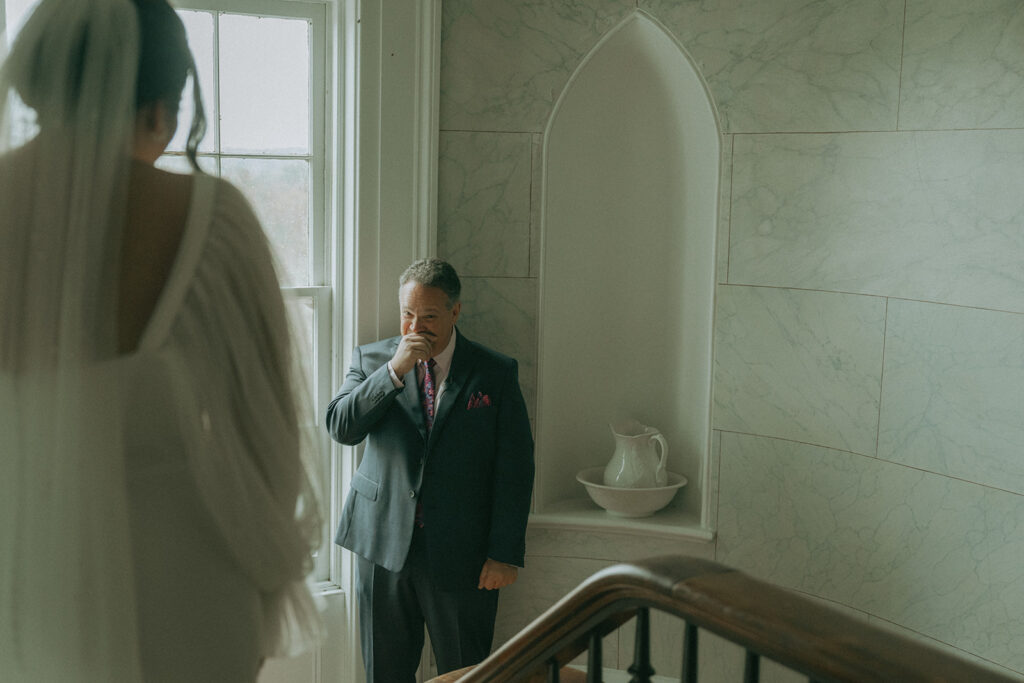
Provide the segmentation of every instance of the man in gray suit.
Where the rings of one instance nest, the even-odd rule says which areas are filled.
[[[356,553],[361,646],[368,682],[413,682],[423,644],[423,626],[427,625],[440,673],[477,663],[490,653],[497,603],[497,590],[512,583],[524,562],[526,526],[534,476],[533,443],[515,361],[469,340],[454,327],[461,311],[459,278],[452,267],[441,260],[427,259],[413,263],[400,278],[401,335],[356,348],[345,381],[327,409],[326,424],[333,439],[351,446],[367,440],[363,458],[353,479],[336,536],[336,543]]]

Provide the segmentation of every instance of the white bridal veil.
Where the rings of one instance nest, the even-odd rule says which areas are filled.
[[[117,278],[135,115],[136,75],[140,49],[136,8],[131,0],[44,0],[24,26],[0,69],[0,458],[0,681],[142,681],[136,624],[135,583],[125,477],[124,427],[126,374],[134,371],[133,359],[116,355]],[[215,366],[220,363],[261,362],[261,357],[237,358],[238,341],[224,341],[224,349],[198,362],[181,353],[164,358],[169,402],[180,405],[189,468],[232,556],[260,589],[264,604],[262,651],[267,655],[292,652],[319,639],[321,624],[304,581],[321,534],[314,483],[292,445],[299,438],[294,400],[278,401],[258,425],[263,451],[253,452],[252,439],[237,423],[261,407],[240,406],[230,383],[217,378],[239,368]],[[289,387],[256,377],[245,379],[256,395],[287,392]],[[207,404],[235,426],[209,437],[209,413],[196,408]],[[237,323],[237,319],[218,315],[209,325]],[[243,335],[237,330],[218,330],[214,338]],[[238,352],[258,357],[259,346]]]

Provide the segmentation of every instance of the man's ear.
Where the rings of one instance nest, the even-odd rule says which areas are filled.
[[[459,314],[461,310],[461,301],[455,303],[452,309],[453,319],[453,324],[457,321]]]

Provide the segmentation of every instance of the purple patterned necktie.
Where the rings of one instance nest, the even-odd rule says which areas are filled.
[[[427,431],[431,429],[434,417],[435,399],[435,389],[433,372],[436,362],[432,357],[428,362],[424,363],[424,370],[422,386],[421,398],[425,416]]]
[[[435,392],[434,377],[433,373],[436,363],[434,359],[430,359],[426,363],[419,361],[423,366],[424,373],[421,388],[421,403],[424,411],[426,428],[428,435],[432,426],[434,415]],[[415,525],[421,528],[424,528],[424,521],[422,501],[418,499],[415,512]]]

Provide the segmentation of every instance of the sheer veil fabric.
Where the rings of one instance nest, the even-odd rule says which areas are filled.
[[[251,259],[223,252],[219,263],[241,262],[244,267],[219,269],[217,256],[199,259],[191,271],[174,270],[136,353],[118,356],[116,314],[120,244],[125,221],[139,51],[137,10],[131,0],[44,0],[24,26],[0,69],[0,654],[0,679],[7,681],[142,681],[145,664],[140,655],[136,586],[147,578],[136,574],[126,468],[141,454],[131,452],[129,414],[138,395],[149,396],[181,442],[183,466],[239,575],[257,587],[261,606],[259,653],[263,656],[290,654],[315,644],[322,636],[320,618],[305,581],[322,534],[311,450],[301,448],[296,362],[265,239],[240,193],[218,180],[198,177],[225,197],[220,212],[242,212],[202,243],[202,249],[256,249]],[[23,112],[29,111],[35,123],[26,127]],[[250,228],[232,232],[232,221]]]

